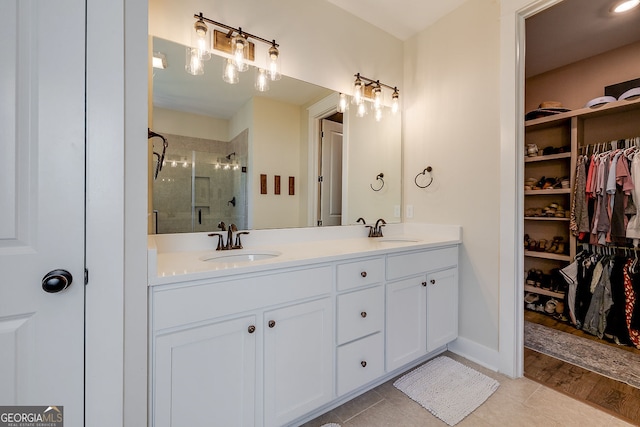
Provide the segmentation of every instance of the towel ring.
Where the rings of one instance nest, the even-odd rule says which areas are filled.
[[[417,174],[415,178],[414,177],[414,182],[418,188],[426,188],[430,186],[432,184],[433,180],[433,176],[431,173],[433,169],[430,165],[421,172],[421,173]],[[429,182],[425,185],[423,186],[418,183],[418,179],[421,175],[425,176],[428,171],[430,178]]]
[[[370,185],[371,189],[376,192],[381,190],[384,186],[384,181],[383,179],[384,175],[383,173],[379,173],[376,177],[377,182],[378,180],[382,182],[381,183],[380,187],[376,189],[371,183]]]

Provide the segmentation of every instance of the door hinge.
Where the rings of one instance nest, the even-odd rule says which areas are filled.
[[[323,176],[318,176],[318,182],[321,182],[319,183],[323,182]]]
[[[84,273],[84,281],[85,287],[88,283],[89,279],[89,274],[88,269],[85,268]]]

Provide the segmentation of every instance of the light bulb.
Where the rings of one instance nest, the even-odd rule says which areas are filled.
[[[628,0],[620,3],[615,6],[613,10],[616,13],[622,13],[630,10],[636,7],[640,4],[640,0]]]
[[[200,75],[204,74],[204,65],[197,48],[186,47],[186,60],[185,69],[189,74],[194,75]]]
[[[268,62],[269,78],[273,81],[280,80],[281,76],[281,72],[280,59],[279,52],[276,46],[275,39],[268,51]]]
[[[365,116],[367,112],[366,104],[363,99],[357,106],[356,115],[358,117],[363,117]]]
[[[256,68],[256,76],[255,87],[257,91],[264,92],[268,90],[269,90],[269,79],[266,70],[258,68]]]
[[[223,62],[223,80],[230,84],[235,84],[239,82],[239,77],[237,68],[234,62],[228,57],[227,60]]]
[[[342,113],[344,113],[348,108],[348,102],[347,95],[343,93],[340,93],[337,108],[337,112]]]
[[[378,84],[378,86],[373,88],[374,107],[377,111],[377,109],[381,109],[383,105],[383,93],[381,88]]]
[[[399,94],[397,88],[394,88],[394,91],[392,95],[392,101],[391,110],[394,115],[399,111]]]
[[[246,53],[248,44],[246,39],[241,32],[238,36],[234,37],[232,42],[234,61],[238,71],[241,72],[248,70],[248,65],[246,61]]]
[[[201,60],[205,61],[211,59],[211,48],[210,33],[208,32],[208,28],[205,22],[200,18],[194,25],[194,31],[192,34],[192,46],[197,49],[197,52]]]
[[[381,108],[376,108],[375,111],[375,119],[378,123],[379,122],[382,120],[383,113],[383,109]]]
[[[352,103],[358,105],[362,103],[364,96],[364,85],[358,74],[355,82],[354,83],[353,92]]]

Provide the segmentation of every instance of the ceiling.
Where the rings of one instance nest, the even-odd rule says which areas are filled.
[[[614,16],[609,10],[620,0],[565,0],[527,20],[526,73],[528,77],[640,40],[640,6],[627,13]],[[466,0],[367,0],[326,0],[402,40],[408,39],[426,28],[464,3]]]

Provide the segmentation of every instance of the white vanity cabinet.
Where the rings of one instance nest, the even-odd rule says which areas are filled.
[[[458,289],[457,270],[458,250],[457,246],[445,248],[410,252],[405,254],[389,256],[387,260],[386,309],[386,370],[391,371],[421,357],[455,339],[458,331]]]
[[[211,426],[274,427],[299,425],[385,381],[436,354],[457,337],[458,273],[458,248],[456,239],[447,244],[384,248],[372,240],[370,254],[360,250],[302,262],[294,262],[283,254],[281,264],[260,264],[253,268],[230,268],[207,275],[198,273],[156,283],[149,287],[150,363],[150,425],[156,427]],[[355,242],[358,248],[367,247],[361,242]]]
[[[237,278],[194,284],[185,283],[152,288],[151,320],[152,332],[152,396],[150,417],[153,426],[280,426],[330,401],[333,397],[333,353],[334,349],[333,316],[333,273],[331,265],[312,268],[241,276]]]

